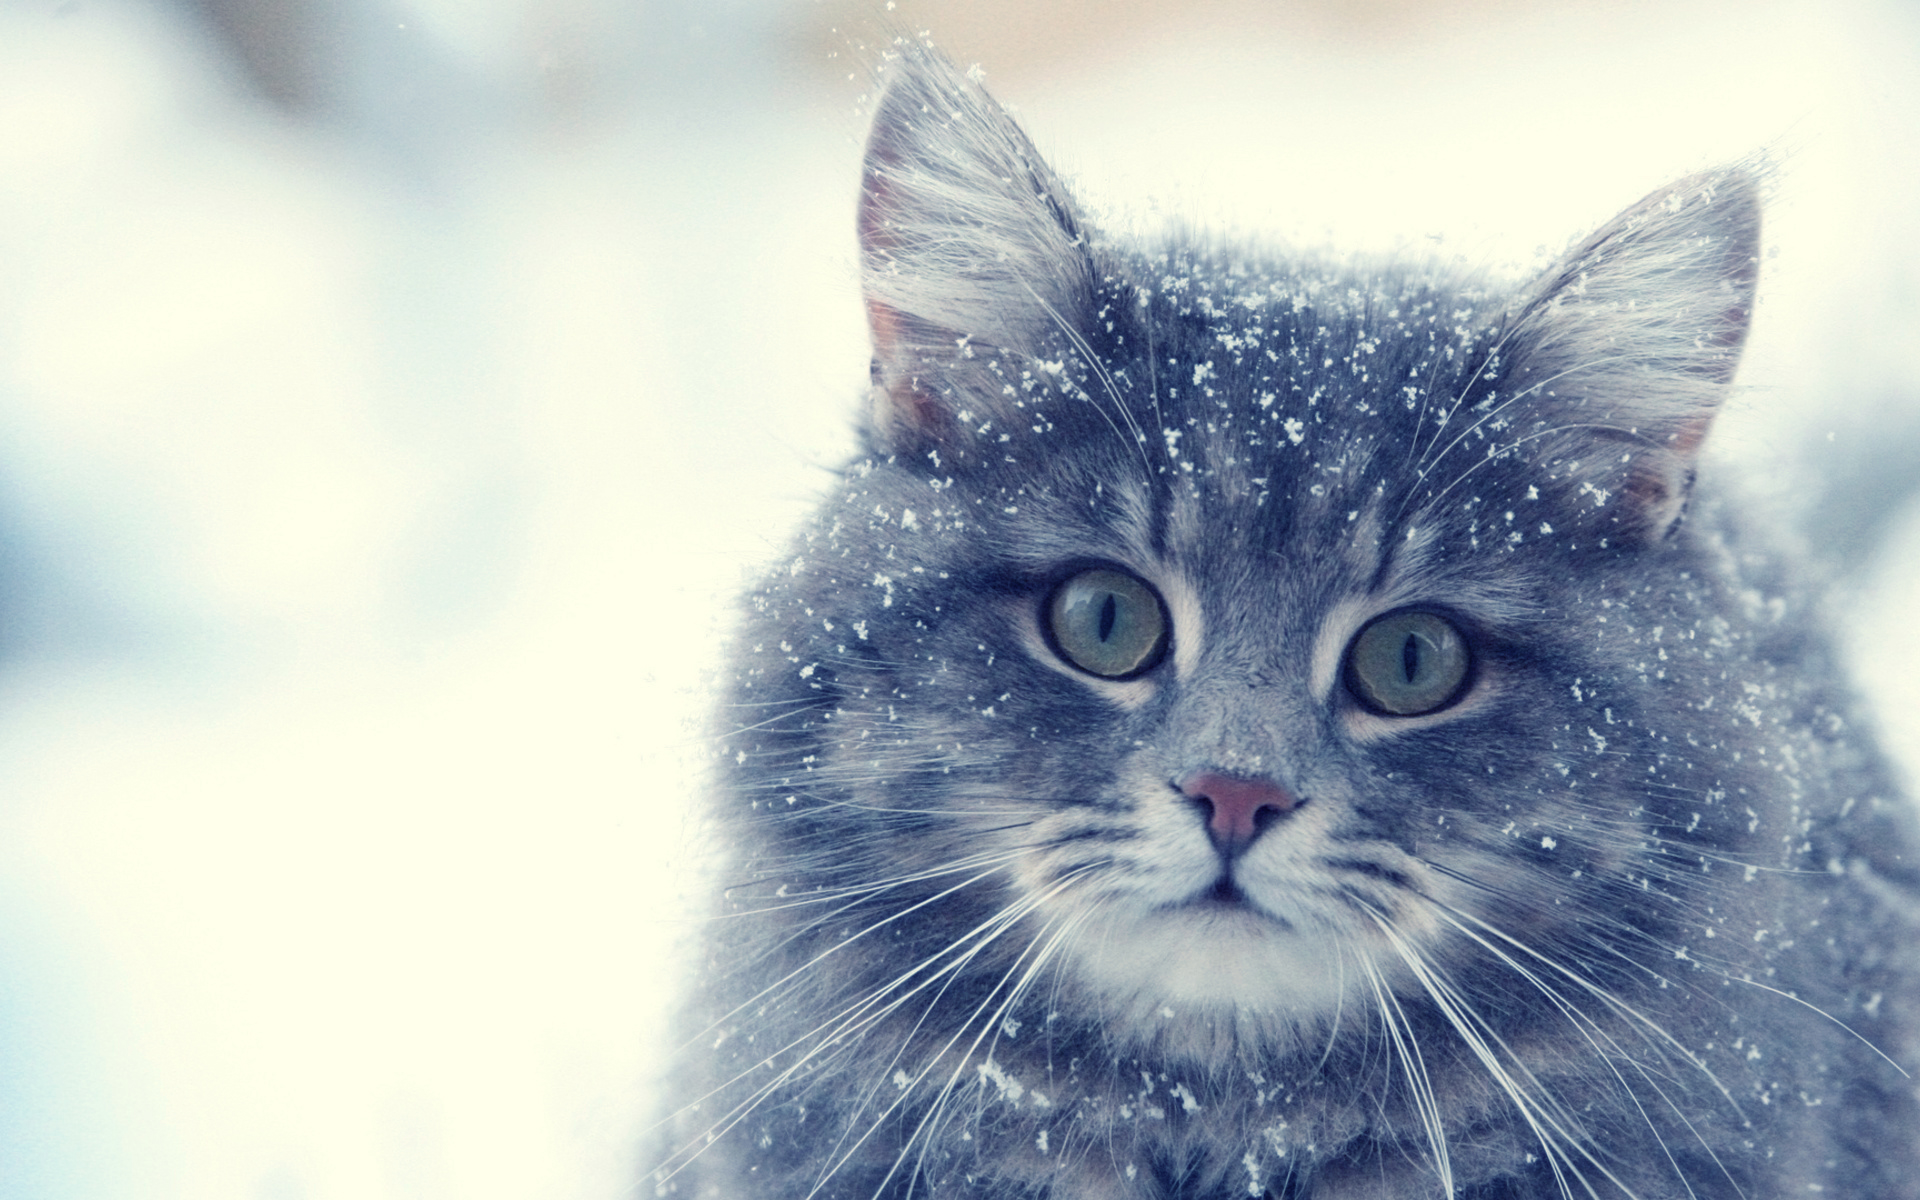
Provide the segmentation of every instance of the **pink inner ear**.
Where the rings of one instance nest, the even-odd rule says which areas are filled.
[[[878,433],[897,448],[903,441],[937,437],[947,430],[949,418],[945,408],[921,385],[920,378],[903,343],[907,321],[897,309],[870,298],[866,303],[878,372],[874,417]]]
[[[1694,462],[1711,426],[1713,413],[1704,413],[1684,421],[1661,449],[1636,454],[1629,468],[1623,497],[1640,515],[1643,536],[1653,541],[1664,536],[1681,514],[1692,477]]]
[[[897,309],[869,296],[866,305],[881,394],[874,397],[876,430],[890,443],[937,436],[945,427],[945,414],[932,396],[920,386],[908,343],[908,319]],[[901,240],[889,215],[898,208],[899,198],[884,166],[877,166],[874,161],[891,162],[899,157],[877,142],[869,147],[869,162],[857,216],[859,242],[870,266],[876,258],[890,258]]]
[[[866,305],[875,357],[879,359],[884,370],[897,362],[900,342],[901,317],[896,309],[869,298]]]
[[[1630,532],[1652,542],[1662,539],[1681,516],[1693,481],[1696,461],[1714,420],[1715,412],[1709,409],[1680,421],[1665,440],[1631,452],[1619,485],[1622,504],[1632,516],[1622,518],[1622,532]]]
[[[1704,414],[1682,422],[1680,428],[1669,440],[1668,444],[1674,453],[1689,460],[1697,456],[1698,451],[1705,439],[1713,419],[1712,414]]]

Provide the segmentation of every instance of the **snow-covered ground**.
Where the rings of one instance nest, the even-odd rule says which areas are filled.
[[[515,71],[540,0],[352,5],[405,31],[410,55],[362,53],[324,117],[294,122],[252,97],[196,28],[171,10],[84,0],[0,4],[0,1197],[229,1199],[626,1197],[686,916],[687,864],[698,857],[703,695],[731,590],[773,551],[841,455],[866,366],[850,235],[864,77],[853,54],[814,63],[785,36],[813,11],[745,1],[712,7],[684,62],[635,36],[593,38],[594,4],[568,4],[615,87],[570,108]],[[1768,146],[1783,165],[1747,389],[1716,431],[1721,460],[1785,493],[1890,460],[1920,472],[1920,178],[1920,37],[1891,4],[1689,2],[1490,8],[1484,26],[1364,39],[1195,30],[1084,58],[1064,43],[995,85],[1111,225],[1179,218],[1348,245],[1524,266],[1669,178]],[[1920,765],[1920,510],[1909,507],[1843,611],[1862,674],[1906,763]]]

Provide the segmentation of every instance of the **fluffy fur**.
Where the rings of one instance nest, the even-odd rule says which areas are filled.
[[[692,1197],[1440,1197],[1920,1197],[1914,820],[1863,732],[1805,591],[1693,474],[1700,444],[1734,374],[1755,286],[1760,187],[1742,168],[1684,180],[1628,209],[1531,286],[1511,290],[1436,267],[1312,261],[1192,239],[1124,246],[1095,237],[1015,124],[979,87],[922,50],[906,48],[877,112],[859,217],[875,355],[868,442],[773,576],[751,594],[727,704],[716,814],[734,851],[687,1032],[658,1189]],[[1158,596],[1165,654],[1123,679],[1075,667],[1047,623],[1054,588],[1089,565],[1136,576]],[[1371,620],[1402,610],[1439,614],[1472,651],[1458,696],[1412,716],[1385,713],[1354,691],[1353,641]],[[1253,781],[1294,803],[1243,845],[1220,842],[1183,780],[1220,775]]]

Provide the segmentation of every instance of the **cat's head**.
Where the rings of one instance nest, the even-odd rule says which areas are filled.
[[[1682,518],[1699,444],[1733,374],[1753,297],[1758,220],[1755,177],[1739,170],[1687,179],[1632,206],[1530,286],[1511,291],[1422,265],[1289,259],[1191,240],[1128,248],[1100,242],[1016,125],[977,85],[923,52],[908,51],[879,105],[859,217],[874,355],[868,461],[851,471],[780,582],[761,593],[746,695],[768,719],[736,745],[769,836],[755,860],[770,881],[843,896],[886,884],[928,964],[976,955],[1009,990],[1043,981],[1059,1005],[1089,1005],[1121,1039],[1183,1045],[1302,1035],[1465,953],[1496,957],[1592,934],[1580,922],[1651,902],[1676,844],[1724,836],[1718,815],[1678,831],[1701,801],[1669,743],[1701,650],[1687,629],[1651,627],[1689,592]]]

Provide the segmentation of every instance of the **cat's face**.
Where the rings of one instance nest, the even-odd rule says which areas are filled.
[[[1597,914],[1617,913],[1661,866],[1647,853],[1687,806],[1644,744],[1662,722],[1660,613],[1687,601],[1663,541],[1680,515],[1693,456],[1737,355],[1751,294],[1755,204],[1745,176],[1692,180],[1629,211],[1531,289],[1492,297],[1413,270],[1274,266],[1178,245],[1147,255],[1092,252],[1064,195],[998,108],[959,78],[929,70],[891,91],[876,126],[862,221],[876,352],[871,462],[851,474],[781,582],[757,598],[790,677],[747,681],[793,714],[771,720],[793,740],[751,751],[781,849],[762,869],[817,891],[894,888],[901,912],[935,911],[916,972],[979,960],[1002,997],[1044,985],[1062,1010],[1084,1005],[1116,1040],[1210,1054],[1225,1041],[1320,1039],[1350,1006],[1383,1009],[1392,993],[1446,987],[1454,959],[1538,953]]]
[[[849,558],[888,566],[817,602],[819,623],[856,631],[832,670],[836,687],[873,699],[841,704],[833,758],[816,765],[870,810],[930,813],[892,843],[899,859],[931,868],[966,860],[996,869],[975,888],[1025,917],[1044,953],[1121,1038],[1208,1045],[1217,1034],[1293,1037],[1405,980],[1409,954],[1429,955],[1487,909],[1497,883],[1504,928],[1582,894],[1565,876],[1611,854],[1621,829],[1594,829],[1563,768],[1592,749],[1557,732],[1578,719],[1571,681],[1617,669],[1541,627],[1592,523],[1567,520],[1574,543],[1541,532],[1561,511],[1499,473],[1437,421],[1431,406],[1486,394],[1473,341],[1452,334],[1461,299],[1413,284],[1360,300],[1335,295],[1296,309],[1298,279],[1241,276],[1232,303],[1200,316],[1191,301],[1215,289],[1202,264],[1161,262],[1166,297],[1130,306],[1074,366],[980,350],[972,363],[1021,383],[993,420],[974,412],[947,444],[878,467],[848,491],[807,574]],[[1404,402],[1408,378],[1417,380],[1429,410]],[[1451,423],[1465,429],[1485,416],[1467,407]],[[1422,501],[1465,476],[1443,505]]]
[[[1533,565],[1509,558],[1503,571],[1439,549],[1465,543],[1460,526],[1490,523],[1489,544],[1511,529],[1500,509],[1404,536],[1407,488],[1388,484],[1407,467],[1388,439],[1330,435],[1318,424],[1296,443],[1259,399],[1260,357],[1210,355],[1197,364],[1180,354],[1163,357],[1168,368],[1214,365],[1214,394],[1201,406],[1166,402],[1182,428],[1176,478],[1114,483],[1130,499],[1103,513],[1049,512],[1056,558],[1004,612],[1010,649],[998,719],[1053,732],[1015,750],[1048,785],[1006,796],[1027,823],[996,836],[1023,851],[1010,870],[1022,895],[1040,898],[1037,917],[1061,930],[1060,953],[1118,1021],[1110,1029],[1158,1038],[1198,1024],[1283,1031],[1316,1024],[1363,992],[1405,981],[1396,939],[1429,948],[1442,938],[1444,907],[1482,908],[1460,878],[1514,881],[1505,839],[1562,816],[1564,785],[1546,789],[1537,750],[1506,732],[1556,705],[1558,663],[1527,639],[1546,605]]]

